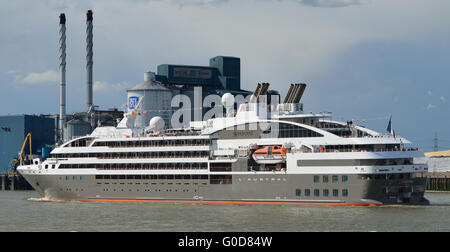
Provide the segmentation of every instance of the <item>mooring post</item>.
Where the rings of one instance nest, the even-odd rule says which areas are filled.
[[[14,191],[15,185],[15,175],[11,176],[11,186],[10,190],[13,191]]]
[[[2,179],[2,188],[1,186],[2,191],[5,191],[6,187],[5,189],[6,180],[6,176],[5,175],[1,175]]]

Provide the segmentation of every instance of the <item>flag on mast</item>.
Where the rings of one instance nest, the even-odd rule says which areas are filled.
[[[387,128],[387,132],[389,132],[394,138],[395,140],[395,132],[392,126],[392,121],[391,123],[392,118],[392,114],[390,117],[390,118]]]

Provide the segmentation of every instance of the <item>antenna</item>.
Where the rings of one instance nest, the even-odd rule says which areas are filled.
[[[438,145],[438,141],[437,132],[435,132],[435,138],[433,139],[434,145],[433,149],[435,150],[433,151],[438,151],[439,149]]]

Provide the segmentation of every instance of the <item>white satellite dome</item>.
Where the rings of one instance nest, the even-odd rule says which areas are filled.
[[[165,123],[162,117],[156,116],[150,120],[149,127],[151,129],[155,132],[159,132],[164,128],[165,124]]]
[[[270,129],[271,129],[271,123],[269,122],[258,122],[259,128],[264,131],[266,131]]]
[[[225,108],[226,107],[233,107],[234,105],[235,100],[234,96],[230,93],[225,93],[222,97],[221,101]]]
[[[235,100],[234,96],[230,93],[225,93],[222,97],[221,101],[226,110],[227,117],[232,117],[234,113],[234,106]]]

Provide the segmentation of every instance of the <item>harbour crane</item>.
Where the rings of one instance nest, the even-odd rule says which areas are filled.
[[[31,132],[26,135],[26,136],[20,151],[18,157],[12,159],[10,163],[11,169],[10,167],[9,175],[15,175],[17,166],[20,164],[20,165],[25,164],[31,161],[32,159],[32,137]],[[24,155],[25,149],[27,142],[29,142],[29,157],[26,155]]]

